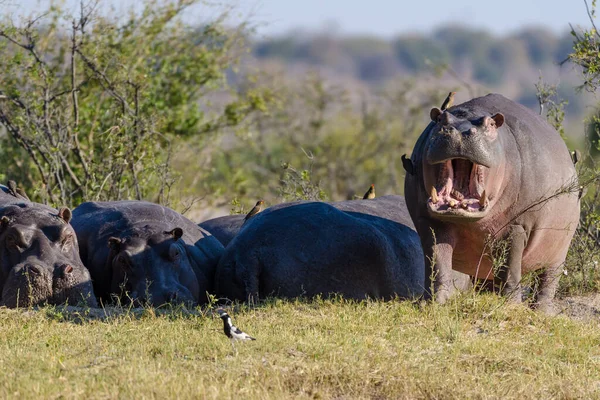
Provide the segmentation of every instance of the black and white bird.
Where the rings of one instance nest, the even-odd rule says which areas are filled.
[[[233,324],[230,316],[223,310],[218,310],[220,317],[223,321],[224,325],[224,332],[227,337],[231,340],[232,347],[235,351],[234,341],[238,341],[257,340],[233,325]]]

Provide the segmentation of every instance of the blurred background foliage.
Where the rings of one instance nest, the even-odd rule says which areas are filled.
[[[144,198],[187,211],[197,220],[228,212],[233,200],[246,209],[262,198],[269,204],[296,198],[343,200],[362,195],[372,182],[380,195],[403,192],[404,173],[399,156],[410,152],[417,137],[428,122],[429,108],[440,105],[449,91],[458,91],[457,102],[495,90],[548,116],[572,147],[585,148],[584,131],[593,143],[596,129],[585,120],[594,113],[593,90],[580,90],[585,62],[574,56],[574,43],[581,54],[595,50],[585,46],[586,31],[555,33],[542,27],[530,27],[502,36],[459,26],[443,26],[426,33],[402,34],[389,39],[366,35],[344,36],[331,31],[295,32],[277,37],[257,38],[252,29],[252,22],[231,23],[229,7],[213,6],[212,20],[194,25],[183,17],[189,8],[205,2],[198,0],[148,0],[124,17],[98,6],[99,1],[88,1],[74,16],[54,5],[30,18],[3,15],[0,25],[0,139],[1,179],[17,179],[36,201],[74,206],[89,199]],[[587,77],[593,76],[593,69],[587,68]]]

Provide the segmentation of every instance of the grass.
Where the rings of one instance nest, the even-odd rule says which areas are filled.
[[[0,310],[0,398],[241,398],[245,399],[318,398],[521,398],[600,398],[600,331],[597,323],[572,321],[566,317],[550,317],[533,312],[523,306],[507,306],[494,294],[477,295],[462,295],[444,306],[396,301],[391,302],[330,300],[292,301],[270,300],[254,308],[239,307],[230,311],[236,324],[258,339],[254,342],[237,344],[238,354],[233,354],[229,341],[222,333],[222,321],[208,311],[189,315],[178,310],[162,313],[149,309],[138,312],[130,310],[98,320],[78,315],[67,309],[45,308],[38,310]]]

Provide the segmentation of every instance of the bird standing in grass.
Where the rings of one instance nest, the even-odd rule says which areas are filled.
[[[249,213],[245,216],[244,221],[245,222],[254,216],[262,211],[262,208],[264,204],[264,202],[263,200],[259,200]]]
[[[376,197],[375,192],[374,184],[371,184],[370,188],[368,190],[363,197],[363,199],[373,199]]]
[[[234,344],[235,341],[238,341],[256,340],[256,339],[245,333],[235,326],[234,326],[230,317],[224,310],[218,310],[220,317],[223,321],[224,325],[224,332],[227,337],[230,338],[232,347],[235,352],[236,350]]]
[[[444,111],[452,106],[454,102],[454,97],[456,93],[457,92],[449,92],[448,96],[446,98],[441,107],[441,111]]]

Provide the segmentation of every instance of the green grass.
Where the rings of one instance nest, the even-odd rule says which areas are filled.
[[[99,320],[80,316],[69,309],[14,310],[0,309],[0,397],[43,398],[223,398],[249,399],[314,398],[532,398],[600,398],[600,332],[597,322],[577,322],[564,317],[550,317],[536,313],[523,306],[507,306],[494,294],[464,295],[444,306],[405,302],[351,302],[340,299],[308,301],[268,301],[255,308],[241,307],[230,311],[236,325],[256,337],[256,341],[237,345],[237,356],[222,331],[222,321],[209,312],[188,314],[178,311],[160,313],[153,310],[128,311]]]

